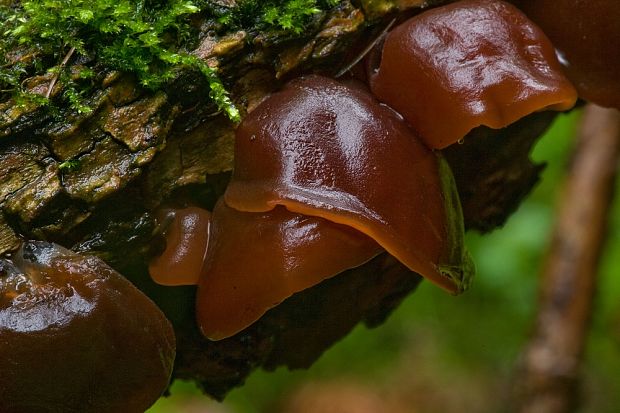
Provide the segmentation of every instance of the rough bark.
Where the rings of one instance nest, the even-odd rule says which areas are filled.
[[[197,74],[182,72],[171,85],[153,94],[138,88],[131,76],[100,70],[95,80],[98,86],[87,102],[95,110],[88,115],[19,108],[9,102],[0,103],[0,253],[12,251],[22,238],[49,239],[80,252],[98,254],[155,299],[175,325],[179,347],[174,377],[198,380],[206,392],[221,398],[232,386],[239,385],[254,367],[309,366],[322,352],[361,321],[374,325],[381,322],[406,294],[414,289],[420,279],[385,254],[365,265],[297,295],[267,314],[258,324],[236,336],[214,344],[201,337],[194,324],[194,288],[164,288],[152,284],[146,272],[146,261],[161,246],[153,214],[162,205],[195,204],[210,209],[225,188],[232,167],[234,127],[205,96],[206,84]],[[330,12],[319,16],[303,38],[293,39],[282,33],[259,34],[243,31],[213,35],[213,22],[203,20],[194,54],[217,66],[242,113],[289,78],[311,71],[334,75],[375,37],[393,17],[417,12],[421,5],[438,4],[442,1],[363,0],[343,3]],[[466,137],[464,144],[446,150],[462,198],[467,227],[487,231],[502,224],[538,179],[539,168],[528,160],[529,149],[555,116],[550,113],[537,113],[502,131],[479,128]],[[51,80],[48,75],[28,80],[28,88],[46,90]],[[78,159],[78,168],[61,168],[62,162]]]
[[[590,105],[585,108],[581,129],[562,196],[558,205],[558,217],[542,273],[539,306],[534,332],[524,353],[520,375],[517,380],[517,399],[520,413],[568,413],[577,411],[579,405],[578,388],[582,359],[592,311],[597,282],[598,264],[605,240],[607,219],[611,204],[618,162],[620,158],[620,111]]]

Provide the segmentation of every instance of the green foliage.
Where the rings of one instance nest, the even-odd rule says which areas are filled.
[[[201,11],[213,18],[217,18],[224,29],[247,28],[262,30],[278,29],[297,35],[302,33],[311,16],[337,4],[339,0],[282,0],[276,1],[242,0],[234,8],[225,8],[207,0],[24,0],[8,4],[0,2],[0,21],[4,22],[0,39],[0,101],[12,96],[18,103],[40,105],[46,103],[47,99],[29,94],[22,82],[29,77],[53,71],[63,86],[63,99],[75,110],[83,113],[89,110],[82,97],[88,93],[90,75],[68,76],[66,66],[60,63],[74,52],[83,60],[109,68],[135,74],[142,86],[155,91],[175,78],[181,68],[196,70],[205,77],[210,87],[210,97],[232,120],[239,121],[239,115],[215,69],[183,50],[190,31],[189,17]]]

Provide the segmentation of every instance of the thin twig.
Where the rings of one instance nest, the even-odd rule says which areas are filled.
[[[66,65],[73,54],[75,50],[75,47],[71,47],[67,54],[66,54],[54,76],[50,82],[50,84],[48,87],[45,97],[49,98],[56,83],[59,77],[60,73]]]
[[[598,265],[606,234],[607,218],[610,208],[620,152],[620,111],[588,105],[585,109],[576,147],[558,209],[559,213],[542,275],[539,307],[534,332],[525,350],[516,383],[516,405],[519,413],[567,413],[576,411],[579,404],[579,381],[581,364],[590,322],[597,281]]]
[[[367,45],[353,60],[342,68],[335,76],[335,78],[339,78],[352,68],[364,58],[375,46],[379,42],[385,37],[387,33],[394,24],[396,20],[394,17],[387,25],[379,34],[376,38]]]

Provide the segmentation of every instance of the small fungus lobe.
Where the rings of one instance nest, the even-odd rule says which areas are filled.
[[[361,265],[383,251],[378,244],[363,234],[348,227],[334,223],[318,217],[306,216],[291,212],[280,206],[265,212],[241,212],[229,207],[220,199],[213,212],[212,228],[204,276],[201,280],[197,296],[197,318],[203,334],[211,340],[218,340],[234,335],[259,319],[265,312],[293,294],[319,283],[348,269]]]
[[[149,264],[149,274],[156,283],[167,286],[196,285],[199,279],[208,243],[210,215],[209,211],[196,207],[189,207],[172,211],[166,216],[170,221],[165,228],[166,248],[160,256],[153,258]],[[165,217],[162,221],[166,221]]]

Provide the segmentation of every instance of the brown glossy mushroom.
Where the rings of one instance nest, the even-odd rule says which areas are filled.
[[[51,243],[32,241],[24,245],[13,260],[0,260],[0,411],[4,413],[77,412],[102,413],[141,413],[158,399],[167,386],[172,370],[175,353],[175,337],[171,325],[155,304],[119,274],[96,257],[79,255]]]
[[[203,334],[211,340],[219,340],[233,335],[255,322],[268,310],[293,294],[319,283],[348,269],[361,265],[383,250],[378,244],[363,234],[348,227],[331,222],[321,218],[297,214],[278,207],[266,212],[251,213],[238,211],[229,207],[220,199],[213,212],[208,253],[197,295],[197,320]]]
[[[209,230],[210,212],[197,207],[188,207],[183,209],[171,210],[164,216],[162,225],[166,225],[165,233],[166,247],[162,254],[152,259],[149,265],[149,274],[156,283],[169,286],[194,285],[198,283],[207,247]]]
[[[347,85],[319,76],[309,76],[292,81],[281,91],[272,95],[249,114],[237,129],[234,174],[225,194],[226,204],[240,211],[255,212],[271,211],[279,205],[293,212],[321,218],[356,229],[370,237],[409,268],[451,292],[458,293],[467,287],[471,270],[469,259],[462,245],[463,228],[460,207],[450,172],[438,156],[423,145],[398,114],[379,102],[360,85]]]
[[[564,110],[571,108],[576,100],[576,91],[563,74],[553,46],[542,31],[514,6],[498,0],[464,0],[424,12],[408,20],[389,33],[384,43],[379,66],[369,73],[372,94],[395,109],[419,132],[421,138],[432,148],[443,148],[460,140],[472,129],[480,125],[501,128],[533,112],[547,109]]]
[[[558,50],[561,62],[569,79],[573,82],[581,97],[603,106],[620,108],[620,0],[510,0],[527,14],[534,22],[540,26]]]

